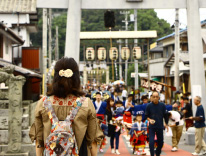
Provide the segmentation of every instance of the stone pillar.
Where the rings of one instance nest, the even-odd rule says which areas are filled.
[[[109,66],[107,66],[106,71],[106,84],[109,84]]]
[[[22,88],[25,82],[25,78],[21,76],[14,77],[14,76],[10,78],[9,83],[9,123],[9,140],[8,149],[8,153],[14,153],[16,154],[21,153],[22,134],[22,114],[23,116],[22,107]]]
[[[65,56],[72,57],[73,57],[78,64],[79,64],[79,60],[80,46],[80,39],[81,21],[81,10],[82,0],[69,0],[69,4],[67,18],[67,22],[66,37],[65,54]]]
[[[87,71],[86,67],[84,67],[83,76],[83,84],[86,85],[87,83]]]
[[[199,1],[197,0],[187,0],[187,9],[188,29],[188,36],[189,50],[190,70],[191,86],[192,96],[193,98],[198,95],[202,97],[202,101],[203,107],[206,107],[206,103],[205,86],[205,75],[203,57],[203,48],[202,41],[201,28],[199,10]],[[193,113],[196,109],[196,106],[193,105]]]

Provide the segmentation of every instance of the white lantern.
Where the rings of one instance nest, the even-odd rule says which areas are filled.
[[[136,60],[141,58],[141,48],[139,47],[134,47],[133,50],[133,56],[135,60],[136,58]]]
[[[90,61],[94,60],[95,55],[94,48],[92,47],[88,47],[86,50],[86,59]]]
[[[124,60],[128,60],[130,56],[130,49],[127,47],[123,47],[121,50],[121,58]]]
[[[111,47],[109,53],[110,59],[113,60],[117,60],[118,56],[118,49],[115,47]]]
[[[106,59],[106,49],[104,47],[100,47],[98,50],[98,60],[102,61]]]

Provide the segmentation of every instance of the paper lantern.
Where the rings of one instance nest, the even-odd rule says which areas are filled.
[[[98,60],[102,61],[106,59],[106,49],[104,47],[100,47],[98,50]]]
[[[118,56],[118,49],[115,47],[111,47],[109,53],[110,59],[113,60],[117,60]]]
[[[141,58],[141,48],[139,47],[134,47],[133,50],[133,56],[135,60],[136,58],[136,60]]]
[[[94,60],[95,55],[94,48],[92,47],[88,47],[86,50],[86,59],[90,61]]]
[[[121,58],[124,60],[128,60],[130,56],[130,49],[127,47],[123,47],[121,50]]]

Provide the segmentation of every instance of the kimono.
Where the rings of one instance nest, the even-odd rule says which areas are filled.
[[[97,105],[97,101],[96,101],[94,102],[93,103],[96,111],[96,115],[97,117],[100,116],[102,117],[102,120],[104,120],[104,115],[106,111],[106,109],[107,103],[105,102],[100,101],[101,104],[98,108]],[[102,122],[105,124],[106,124],[106,122]]]
[[[135,148],[145,147],[146,137],[146,135],[144,133],[141,135],[137,137],[135,134],[135,130],[137,134],[144,130],[146,132],[147,130],[146,125],[142,122],[139,123],[137,122],[133,124],[131,129],[130,132],[131,137],[130,140],[130,144]]]
[[[124,113],[123,118],[124,124],[128,127],[126,128],[130,129],[132,125],[132,110],[134,109],[130,108],[127,108]],[[124,108],[126,106],[127,100],[123,102]],[[132,105],[136,105],[132,102],[131,101]]]

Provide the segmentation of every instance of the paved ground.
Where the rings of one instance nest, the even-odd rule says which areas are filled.
[[[192,154],[190,153],[194,152],[194,145],[186,145],[185,142],[185,135],[184,133],[179,144],[179,148],[178,152],[171,152],[172,147],[171,146],[171,137],[165,137],[165,143],[163,148],[162,153],[161,155],[174,156],[192,156]],[[127,137],[125,136],[127,135],[122,134],[120,137],[120,141],[119,152],[124,156],[128,156],[133,155],[132,151],[132,147],[130,145]],[[98,156],[111,156],[115,154],[111,154],[111,150],[109,146],[109,138],[107,138],[108,143],[107,144],[105,148],[103,153],[98,153]],[[145,151],[147,154],[147,156],[149,156],[150,155],[149,150],[148,144],[145,150]]]

